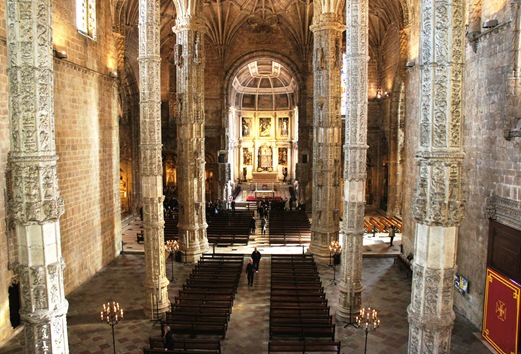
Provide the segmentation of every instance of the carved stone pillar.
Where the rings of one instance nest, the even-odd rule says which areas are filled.
[[[160,13],[159,0],[139,0],[139,55],[138,59],[140,83],[140,165],[144,234],[145,264],[146,268],[145,281],[146,296],[144,307],[145,313],[152,318],[156,316],[155,312],[163,313],[169,310],[170,305],[167,286],[169,282],[166,277],[164,239],[163,191],[162,178],[162,158],[160,100]]]
[[[405,86],[399,77],[394,84],[395,88],[392,97],[390,118],[389,161],[389,184],[388,203],[387,214],[393,214],[397,216],[401,216],[402,192],[402,178],[403,172],[402,153],[404,145],[404,134],[405,102]]]
[[[463,216],[462,174],[461,167],[463,157],[462,148],[462,95],[464,51],[464,6],[461,0],[450,1],[421,1],[420,62],[419,125],[419,149],[417,155],[418,172],[412,206],[412,214],[416,222],[411,303],[408,308],[409,330],[408,353],[450,353],[451,332],[455,316],[453,309],[453,279],[456,269],[456,252],[458,228]]]
[[[180,249],[184,252],[185,262],[194,262],[209,248],[206,233],[207,226],[205,212],[205,156],[204,75],[204,35],[205,25],[203,16],[202,1],[198,0],[191,0],[186,3],[176,1],[178,16],[176,25],[173,29],[176,34],[177,40],[175,57],[177,68],[177,95],[179,112],[178,129],[178,138],[179,176],[178,180],[179,218],[178,228]]]
[[[347,84],[346,93],[347,97],[344,156],[344,210],[343,225],[341,234],[343,239],[341,276],[339,286],[339,303],[336,316],[344,320],[354,319],[353,314],[357,313],[361,307],[362,277],[362,266],[365,202],[365,184],[367,176],[366,166],[367,148],[367,106],[368,94],[367,90],[368,66],[368,0],[348,0],[346,4],[346,34],[347,66],[346,70]]]
[[[11,134],[8,164],[12,180],[12,197],[9,201],[9,210],[15,229],[17,248],[16,271],[19,275],[21,296],[20,315],[24,325],[26,353],[68,353],[66,314],[69,307],[64,295],[63,271],[66,265],[62,256],[59,218],[64,213],[64,205],[59,190],[56,165],[58,158],[56,154],[54,119],[54,102],[52,30],[52,13],[51,0],[32,2],[7,0],[6,7],[8,50],[9,110]]]
[[[340,17],[335,13],[315,13],[314,24],[310,27],[314,34],[314,54],[313,58],[314,78],[313,151],[313,195],[311,241],[309,249],[315,256],[326,260],[330,258],[329,246],[332,241],[337,241],[339,229],[340,182],[341,134],[340,99],[340,75],[342,63],[342,45],[341,36],[344,29],[340,21]],[[316,5],[315,11],[320,7]]]

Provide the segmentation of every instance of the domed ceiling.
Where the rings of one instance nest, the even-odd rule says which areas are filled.
[[[253,60],[242,67],[234,77],[232,85],[235,92],[233,105],[238,109],[243,110],[269,110],[288,109],[295,104],[294,99],[294,93],[297,89],[295,81],[291,74],[284,66],[277,62],[266,58]]]

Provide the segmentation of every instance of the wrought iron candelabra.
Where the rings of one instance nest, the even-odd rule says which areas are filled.
[[[367,343],[368,335],[369,331],[375,331],[379,328],[380,324],[380,320],[378,317],[378,311],[369,307],[360,309],[360,313],[357,317],[357,326],[365,331],[365,339],[364,354],[367,353]]]
[[[170,281],[173,282],[174,280],[174,262],[175,254],[179,249],[179,245],[177,241],[175,240],[169,240],[165,242],[165,250],[170,253],[171,263],[171,277]]]
[[[112,334],[114,354],[116,354],[115,336],[114,327],[117,324],[123,319],[123,310],[117,302],[108,302],[107,304],[103,304],[103,309],[101,312],[101,321],[110,325],[112,330]]]
[[[338,241],[332,241],[329,247],[330,253],[330,267],[333,267],[334,271],[334,276],[331,282],[331,284],[335,284],[336,286],[336,268],[337,262],[336,260],[341,250],[341,246]]]

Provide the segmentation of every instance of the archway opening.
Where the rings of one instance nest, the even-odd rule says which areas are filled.
[[[259,57],[248,61],[238,69],[232,80],[229,100],[231,108],[229,114],[229,126],[230,138],[237,143],[230,145],[228,153],[233,179],[240,183],[248,182],[253,184],[270,185],[290,183],[295,177],[295,169],[298,153],[298,111],[297,106],[298,88],[297,81],[289,69],[282,63],[273,58]]]

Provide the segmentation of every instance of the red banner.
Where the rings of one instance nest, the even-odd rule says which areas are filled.
[[[487,271],[482,335],[499,353],[506,354],[518,354],[518,340],[520,313],[520,298],[521,290],[520,286],[492,269],[487,267]]]

